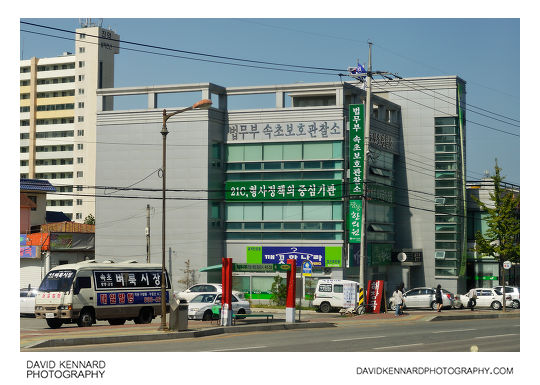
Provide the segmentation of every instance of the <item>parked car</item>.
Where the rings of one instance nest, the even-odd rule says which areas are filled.
[[[436,311],[437,307],[435,296],[436,288],[421,287],[419,288],[414,288],[409,290],[404,293],[404,308],[430,308]],[[443,307],[453,307],[454,301],[454,294],[442,288]],[[389,306],[391,310],[395,311],[395,305],[391,296],[389,303]]]
[[[212,308],[214,305],[221,306],[221,294],[209,293],[204,293],[196,296],[189,301],[188,306],[188,319],[191,319],[207,321],[212,319],[213,313]],[[236,314],[251,314],[250,303],[244,299],[239,299],[234,293],[231,298],[233,313]]]
[[[502,309],[503,295],[499,290],[492,288],[475,288],[476,292],[477,292],[476,307],[489,307],[494,310],[498,310]],[[469,298],[467,294],[462,295],[457,295],[460,304],[460,308],[468,307]],[[511,308],[512,304],[512,298],[508,293],[506,296],[506,306]]]
[[[35,299],[37,292],[37,288],[25,288],[20,290],[20,316],[35,316]]]
[[[518,309],[520,308],[520,288],[515,286],[505,286],[505,290],[506,294],[511,296],[512,300],[512,307]],[[497,286],[493,288],[497,290],[499,290],[502,294],[503,288],[502,286]]]
[[[183,299],[189,302],[193,298],[202,293],[222,293],[222,285],[215,283],[203,283],[194,285],[183,291],[178,291],[173,294],[178,299]]]

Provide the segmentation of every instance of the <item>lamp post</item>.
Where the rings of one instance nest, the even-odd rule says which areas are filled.
[[[161,131],[162,137],[162,215],[162,265],[161,288],[161,323],[159,329],[164,331],[168,330],[166,320],[166,293],[165,270],[165,246],[166,212],[166,137],[168,133],[166,122],[171,117],[186,111],[197,109],[207,109],[211,106],[212,101],[208,99],[203,99],[189,107],[179,110],[173,112],[167,113],[166,109],[163,110],[163,122]]]

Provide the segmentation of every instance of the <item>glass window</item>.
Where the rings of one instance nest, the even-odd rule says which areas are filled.
[[[457,161],[457,154],[436,154],[435,156],[435,160],[438,161]]]
[[[435,127],[435,134],[450,134],[455,135],[456,133],[456,127],[452,126],[445,126],[441,127]]]
[[[288,143],[283,145],[283,159],[286,160],[301,160],[302,158],[302,145],[301,143],[295,144],[290,144]]]
[[[343,207],[341,203],[342,202],[333,202],[332,205],[332,219],[335,220],[342,220],[343,218]]]
[[[331,159],[333,156],[333,146],[331,142],[327,142],[319,143],[315,142],[313,143],[304,143],[304,159]]]
[[[303,219],[306,220],[332,220],[332,206],[331,202],[304,202]]]
[[[343,293],[343,285],[341,284],[338,284],[334,285],[334,293]]]
[[[283,158],[283,145],[281,144],[264,144],[264,160],[282,160]]]
[[[244,207],[244,220],[249,221],[258,221],[262,220],[262,203],[246,203]]]
[[[338,158],[342,158],[342,143],[340,142],[333,142],[332,145],[332,150],[333,156],[331,157],[335,159]]]
[[[226,219],[229,221],[241,221],[244,219],[243,208],[243,204],[232,203],[228,203],[226,207]]]
[[[263,206],[263,216],[264,220],[282,220],[283,214],[282,215],[283,209],[283,204],[279,203],[264,203]]]
[[[249,161],[261,161],[262,159],[262,145],[260,144],[248,144],[250,145],[245,145],[244,152],[244,160]]]
[[[438,117],[436,118],[435,119],[435,125],[456,125],[457,123],[457,118],[455,117]]]
[[[227,161],[243,161],[244,159],[244,146],[242,145],[232,145],[227,147]]]
[[[252,293],[257,294],[271,294],[271,290],[272,284],[274,280],[273,276],[253,276],[252,279]]]
[[[318,292],[331,292],[332,290],[332,285],[330,284],[321,284],[320,283]]]
[[[283,220],[290,221],[298,220],[302,220],[302,207],[301,203],[297,203],[291,202],[290,203],[286,203],[284,207],[283,208]]]

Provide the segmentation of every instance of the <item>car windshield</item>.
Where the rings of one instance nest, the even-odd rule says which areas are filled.
[[[195,303],[212,303],[214,300],[216,296],[216,294],[200,294],[193,298],[190,302]]]
[[[56,291],[69,291],[72,283],[75,276],[75,270],[56,270],[54,271],[50,271],[45,277],[39,286],[39,291],[49,292]]]
[[[503,294],[502,291],[498,290],[499,289],[494,289],[495,293],[498,295],[502,295]]]

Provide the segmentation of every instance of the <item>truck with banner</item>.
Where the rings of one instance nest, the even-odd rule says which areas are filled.
[[[122,325],[128,320],[132,320],[138,324],[150,323],[155,316],[161,314],[161,286],[162,268],[160,264],[142,264],[130,261],[116,263],[108,261],[99,263],[94,260],[90,260],[72,264],[68,264],[57,266],[49,271],[39,286],[35,302],[35,314],[37,319],[45,319],[50,328],[59,328],[65,323],[76,323],[80,326],[90,326],[98,320],[107,320],[112,325]],[[168,306],[170,296],[170,282],[165,271],[166,302]]]

